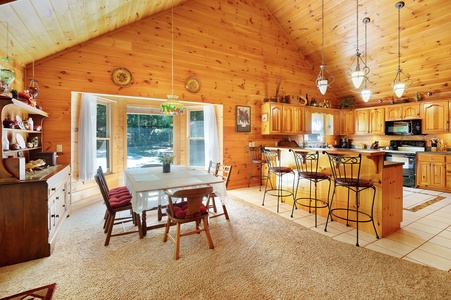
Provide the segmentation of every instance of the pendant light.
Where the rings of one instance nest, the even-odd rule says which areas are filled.
[[[362,90],[361,91],[361,95],[364,102],[368,102],[371,96],[371,91],[368,87],[367,85],[369,81],[368,76],[365,76],[364,81],[364,86]],[[365,67],[367,67],[367,60],[368,56],[367,47],[367,25],[370,21],[370,19],[369,17],[365,17],[362,22],[365,24]]]
[[[15,75],[14,71],[12,67],[13,60],[12,60],[8,57],[9,51],[8,53],[9,47],[9,26],[7,22],[5,22],[6,24],[7,36],[6,53],[6,57],[0,59],[0,77],[1,83],[0,81],[1,86],[0,86],[2,90],[8,92],[10,89],[10,85],[15,79]]]
[[[359,8],[359,4],[358,0],[356,0],[357,5],[356,6],[356,54],[355,54],[351,63],[347,71],[347,74],[349,78],[352,82],[355,88],[359,88],[363,82],[365,77],[369,73],[369,69],[366,65],[361,70],[360,63],[364,63],[361,56],[358,45],[359,43],[359,32],[358,28],[359,16],[358,12]],[[352,66],[355,64],[355,67]]]
[[[324,62],[324,0],[322,0],[322,65],[321,63],[319,74],[316,81],[317,87],[323,96],[326,92],[328,87],[330,87],[331,83],[334,81],[334,77],[330,75],[328,71]],[[326,80],[325,76],[325,71],[329,76]]]
[[[398,67],[396,75],[394,80],[393,81],[393,89],[395,93],[398,98],[402,97],[403,94],[406,89],[411,85],[413,81],[406,75],[402,72],[400,65],[400,55],[401,57],[400,50],[400,12],[401,8],[403,8],[405,4],[405,3],[401,1],[397,3],[396,4],[395,6],[398,10]],[[401,77],[402,76],[407,79],[403,81]]]
[[[171,87],[172,87],[171,94],[167,96],[168,100],[164,101],[160,106],[160,112],[170,115],[180,115],[184,113],[184,105],[178,101],[178,95],[174,95],[174,22],[173,9],[174,5],[172,0],[171,17],[171,72],[172,76]]]
[[[36,98],[38,94],[39,86],[38,87],[38,82],[35,78],[34,67],[34,61],[33,59],[32,70],[32,78],[29,85],[29,94],[33,99],[37,99]]]

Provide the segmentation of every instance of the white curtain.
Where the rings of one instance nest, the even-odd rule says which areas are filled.
[[[209,164],[210,160],[217,162],[221,162],[219,152],[219,146],[217,126],[216,119],[215,109],[213,105],[204,105],[204,127],[205,149],[205,169],[208,169]]]
[[[79,180],[84,181],[93,179],[97,169],[96,148],[96,119],[97,113],[96,109],[97,105],[97,97],[90,94],[83,94],[82,97],[80,114],[78,128],[78,148]]]

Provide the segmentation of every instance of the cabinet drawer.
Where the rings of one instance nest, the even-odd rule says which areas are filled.
[[[48,196],[49,198],[66,182],[70,175],[70,168],[66,167],[58,173],[53,176],[47,180],[48,188]]]
[[[445,161],[445,156],[441,155],[419,155],[419,161],[422,162],[431,162],[444,163]]]

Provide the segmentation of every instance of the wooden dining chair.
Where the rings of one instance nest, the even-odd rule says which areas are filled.
[[[167,222],[164,233],[163,242],[167,241],[168,237],[175,242],[175,247],[174,258],[177,260],[180,256],[180,237],[203,232],[205,232],[207,237],[209,248],[214,250],[214,245],[210,234],[208,222],[208,212],[205,205],[203,204],[203,200],[205,197],[209,197],[213,190],[214,189],[210,186],[201,187],[177,190],[175,192],[168,190],[164,191],[168,198],[168,206],[166,210],[167,214]],[[186,223],[194,223],[196,229],[183,232],[181,232],[181,225]],[[176,229],[175,237],[174,237],[168,233],[172,223],[175,223]],[[180,202],[176,202],[177,199],[184,199]]]
[[[107,246],[109,245],[110,238],[114,236],[118,236],[138,232],[140,239],[143,238],[142,234],[140,218],[139,214],[132,212],[132,216],[122,217],[116,217],[116,214],[123,211],[132,211],[131,198],[124,195],[109,195],[108,191],[105,187],[104,183],[102,183],[99,174],[95,174],[94,178],[100,189],[104,203],[107,209],[106,214],[104,228],[106,235],[106,239],[104,245]],[[114,224],[115,225],[126,223],[127,222],[133,222],[139,229],[131,231],[126,231],[119,233],[113,234],[112,232]]]
[[[227,209],[225,204],[223,202],[222,205],[223,213],[218,213],[215,201],[215,198],[219,196],[213,192],[210,196],[210,197],[207,201],[207,207],[209,211],[212,207],[213,209],[214,214],[210,214],[210,218],[215,218],[224,215],[227,220],[229,220],[229,217]],[[227,187],[229,182],[230,176],[232,170],[232,166],[230,165],[223,165],[219,163],[216,166],[216,172],[215,176],[220,177],[222,178],[225,184],[226,189]]]
[[[215,176],[217,176],[218,168],[219,163],[214,161],[210,160],[207,172],[212,175]],[[216,214],[217,210],[216,204],[213,200],[211,203],[207,201],[207,208],[208,210],[213,209],[213,210]]]

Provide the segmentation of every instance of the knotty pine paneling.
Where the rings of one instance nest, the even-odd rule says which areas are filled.
[[[174,57],[174,90],[183,100],[224,105],[220,114],[223,136],[223,164],[233,165],[229,189],[247,186],[249,161],[249,154],[246,147],[251,140],[264,145],[272,145],[281,137],[267,137],[260,134],[260,111],[263,98],[275,96],[277,78],[282,77],[280,90],[293,95],[308,94],[320,100],[314,84],[316,77],[303,56],[283,33],[259,2],[235,1],[219,1],[214,5],[222,9],[212,9],[209,1],[199,0],[174,8],[176,33]],[[171,54],[167,44],[170,39],[169,11],[145,19],[120,30],[42,60],[35,69],[35,76],[39,81],[41,88],[39,96],[44,110],[54,116],[46,119],[45,140],[53,146],[62,143],[64,154],[59,157],[60,162],[73,164],[73,201],[82,201],[84,196],[91,197],[95,189],[91,184],[76,182],[78,172],[76,151],[78,142],[76,130],[80,104],[77,97],[72,97],[71,92],[86,92],[124,96],[145,96],[165,99],[171,88]],[[113,173],[108,179],[111,187],[122,183],[122,171],[125,166],[126,150],[125,127],[125,100],[119,100],[114,106],[114,123],[115,127]],[[237,133],[235,128],[236,116],[236,105],[251,105],[252,131],[248,133]],[[111,71],[118,66],[126,67],[133,73],[134,79],[132,85],[126,88],[120,88],[111,83]],[[184,90],[184,80],[193,74],[201,80],[201,91],[195,95]],[[177,146],[180,152],[180,163],[185,163],[186,137],[180,135]],[[184,119],[180,118],[182,126]]]

